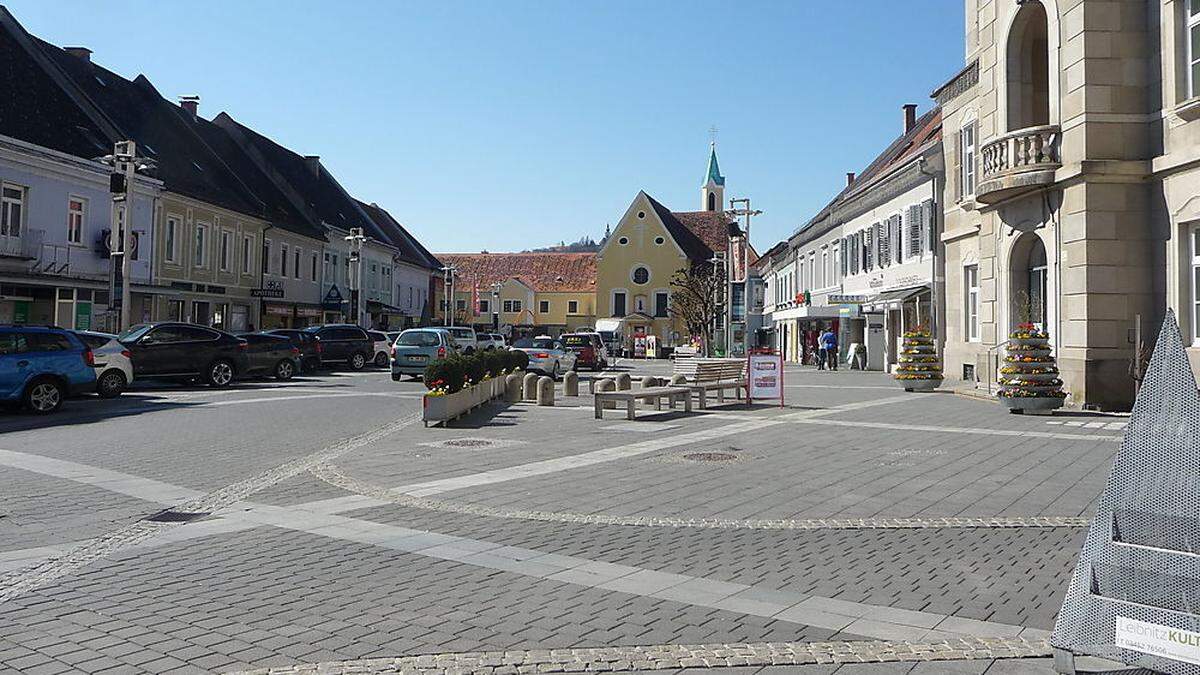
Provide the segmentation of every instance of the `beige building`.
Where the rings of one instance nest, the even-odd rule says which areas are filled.
[[[1177,310],[1188,341],[1200,346],[1196,315],[1197,257],[1200,176],[1195,167],[1200,147],[1197,50],[1200,46],[1200,7],[1184,0],[1120,1],[1098,0],[966,0],[966,68],[933,93],[943,109],[947,177],[943,200],[947,331],[945,347],[946,375],[982,382],[995,377],[996,355],[1014,325],[1028,319],[1049,331],[1071,402],[1106,407],[1128,407],[1135,389],[1130,370],[1138,319],[1151,342],[1168,303]]]

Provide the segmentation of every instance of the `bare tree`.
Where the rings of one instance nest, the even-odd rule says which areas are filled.
[[[720,308],[718,300],[724,291],[725,281],[724,265],[715,265],[710,262],[693,262],[686,268],[678,270],[671,276],[669,314],[682,321],[689,334],[702,336],[706,350],[712,341],[714,321]]]

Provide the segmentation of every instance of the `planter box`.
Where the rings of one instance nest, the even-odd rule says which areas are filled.
[[[497,391],[503,394],[503,386],[496,384],[504,382],[499,377],[475,385],[469,386],[456,393],[439,396],[430,396],[426,394],[422,399],[422,419],[426,426],[430,423],[442,423],[458,417],[479,406],[489,402],[497,396]]]
[[[1021,372],[1023,373],[1002,373],[1001,378],[1018,378],[1034,382],[1040,382],[1053,380],[1059,378],[1061,374],[1051,373],[1039,374],[1027,373]]]
[[[1043,346],[1049,349],[1049,338],[1010,338],[1009,343],[1016,345]]]
[[[938,388],[942,383],[943,379],[940,378],[936,379],[912,380],[896,380],[906,392],[931,392]]]
[[[998,397],[1001,404],[1009,408],[1010,413],[1022,413],[1048,415],[1055,409],[1062,407],[1065,399],[1056,397],[1036,398],[1006,397]]]

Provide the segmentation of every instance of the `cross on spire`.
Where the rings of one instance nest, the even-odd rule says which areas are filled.
[[[717,136],[719,129],[714,125],[709,128],[710,140],[711,145],[715,146]]]

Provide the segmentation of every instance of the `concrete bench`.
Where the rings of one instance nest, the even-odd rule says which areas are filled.
[[[596,419],[602,419],[604,402],[625,402],[628,420],[634,420],[638,400],[642,400],[648,403],[653,401],[657,410],[662,410],[662,399],[667,399],[669,407],[674,410],[677,400],[682,400],[685,412],[692,412],[691,395],[691,388],[686,386],[666,386],[633,390],[598,392],[594,394],[594,414]]]
[[[741,400],[741,393],[747,384],[745,371],[746,361],[739,359],[707,358],[677,359],[673,372],[677,375],[683,375],[687,381],[684,385],[697,395],[700,409],[706,409],[708,392],[716,390],[719,403],[723,403],[726,390],[731,389],[735,391],[737,399]]]

